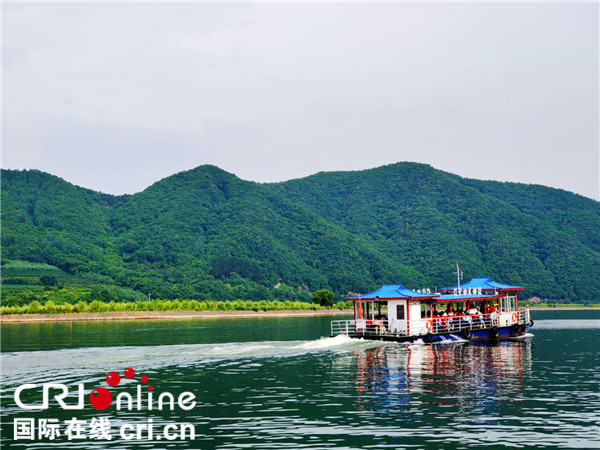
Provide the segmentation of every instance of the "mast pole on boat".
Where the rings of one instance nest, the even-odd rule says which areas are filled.
[[[460,289],[461,280],[461,276],[462,274],[459,267],[458,262],[456,262],[457,272],[456,271],[457,277],[457,281],[458,289]]]

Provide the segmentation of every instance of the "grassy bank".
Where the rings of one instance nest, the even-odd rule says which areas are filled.
[[[218,311],[222,312],[241,311],[322,311],[334,309],[339,311],[352,310],[352,302],[340,302],[331,307],[312,303],[288,301],[246,301],[242,300],[230,301],[165,300],[156,299],[151,301],[119,302],[112,301],[106,302],[96,300],[89,302],[82,301],[72,304],[68,302],[57,303],[51,300],[42,303],[36,300],[24,305],[2,306],[0,310],[0,314],[5,315],[22,314],[67,314],[96,313],[131,312],[164,312],[168,311],[195,312]],[[533,310],[589,309],[600,309],[600,304],[586,305],[569,304],[565,305],[539,304],[529,306]]]
[[[49,300],[44,303],[34,301],[22,306],[1,306],[0,314],[4,315],[19,314],[66,314],[89,313],[132,312],[146,312],[185,311],[195,312],[216,311],[306,311],[316,311],[332,309],[330,307],[317,305],[313,303],[285,301],[245,301],[241,300],[231,301],[166,300],[157,299],[150,301],[122,302],[104,302],[96,300],[89,302],[80,301],[74,304],[67,302],[59,304]],[[352,305],[350,302],[340,302],[333,307],[338,310],[351,309]]]

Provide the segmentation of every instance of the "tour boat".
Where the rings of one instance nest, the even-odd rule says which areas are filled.
[[[453,287],[443,288],[434,294],[429,289],[417,290],[408,289],[399,284],[386,285],[371,293],[345,298],[354,303],[354,319],[331,321],[331,336],[346,335],[353,338],[403,342],[413,342],[419,340],[427,343],[454,340],[491,340],[525,335],[533,325],[528,308],[518,308],[518,292],[525,288],[496,282],[488,278],[474,278],[469,282],[461,284],[459,279],[459,284]]]

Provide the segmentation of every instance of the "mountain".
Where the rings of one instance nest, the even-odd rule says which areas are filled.
[[[359,172],[323,173],[279,184],[275,187],[289,198],[293,198],[353,233],[368,238],[376,249],[411,267],[416,267],[429,284],[439,284],[440,276],[446,285],[454,285],[449,269],[458,260],[471,276],[488,273],[491,277],[527,286],[527,294],[554,299],[580,300],[597,298],[600,286],[594,274],[600,274],[600,203],[578,195],[546,187],[465,179],[421,164],[401,163]]]
[[[321,173],[301,179],[268,184],[245,181],[214,166],[203,166],[165,178],[139,193],[128,196],[112,196],[77,187],[57,177],[38,171],[2,170],[2,258],[51,264],[70,274],[88,277],[165,298],[230,299],[309,299],[309,292],[328,287],[341,297],[350,291],[365,292],[385,283],[399,282],[414,288],[453,285],[456,260],[463,266],[466,276],[488,275],[500,281],[526,285],[525,295],[572,302],[596,302],[600,291],[600,203],[581,196],[548,187],[465,179],[422,164],[400,163],[363,171]]]

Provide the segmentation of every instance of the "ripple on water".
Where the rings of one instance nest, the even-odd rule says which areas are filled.
[[[99,347],[1,354],[5,421],[19,413],[10,402],[10,391],[18,384],[28,381],[84,382],[90,386],[99,384],[108,371],[131,366],[151,377],[158,393],[161,389],[173,392],[194,391],[199,405],[192,411],[152,412],[155,427],[176,421],[195,423],[197,436],[195,442],[174,443],[134,441],[125,445],[119,440],[93,446],[97,448],[131,448],[131,444],[153,448],[325,448],[433,448],[485,446],[521,447],[528,445],[567,448],[593,448],[598,446],[598,424],[600,420],[599,367],[593,327],[588,323],[552,328],[552,321],[536,320],[535,337],[484,345],[458,342],[435,345],[398,345],[339,338],[287,341],[272,340],[223,344],[156,345],[149,347]],[[134,411],[121,411],[115,419],[115,425],[129,421],[146,421],[149,413]],[[22,445],[31,448],[48,448],[47,444],[28,443]],[[92,417],[95,411],[84,411],[84,417]],[[70,448],[90,446],[74,443]]]

